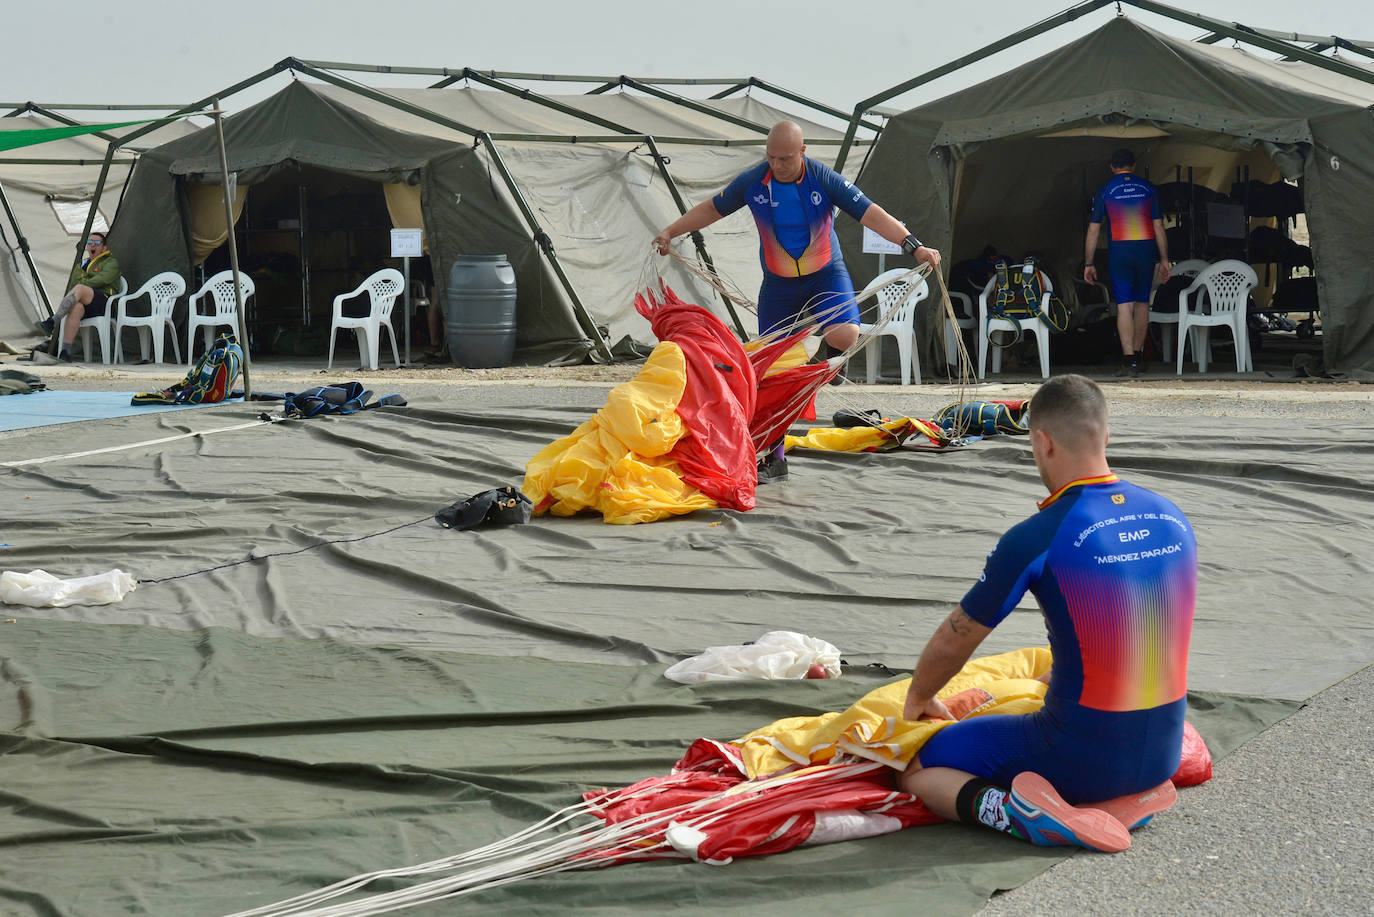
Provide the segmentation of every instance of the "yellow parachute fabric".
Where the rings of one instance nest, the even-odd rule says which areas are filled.
[[[750,777],[770,775],[790,767],[827,763],[839,753],[847,753],[902,770],[930,736],[954,721],[904,721],[902,713],[910,678],[871,691],[844,712],[782,719],[733,741],[742,748],[744,763]],[[1047,686],[1036,679],[1050,669],[1051,657],[1048,648],[1028,648],[969,661],[938,695],[943,700],[970,688],[983,688],[994,700],[971,715],[1031,713],[1041,708]]]
[[[798,342],[778,356],[764,374],[765,378],[782,371],[808,363],[809,357],[802,343]],[[770,340],[763,338],[756,338],[743,343],[743,348],[747,353],[751,353],[767,345]]]
[[[666,455],[683,436],[690,435],[676,410],[685,389],[686,371],[683,350],[672,342],[661,342],[656,346],[636,378],[613,388],[602,408],[570,435],[547,445],[527,463],[522,491],[534,504],[534,512],[568,517],[586,509],[600,512],[607,524],[629,524],[650,522],[718,505],[682,479],[678,464]]]
[[[894,438],[903,440],[912,435],[924,436],[938,444],[947,444],[950,438],[936,425],[928,421],[914,418],[900,418],[890,421],[885,421],[876,426],[858,426],[850,428],[817,428],[800,437],[788,435],[785,439],[785,448],[789,450],[798,447],[837,452],[858,452],[873,451],[893,442]]]

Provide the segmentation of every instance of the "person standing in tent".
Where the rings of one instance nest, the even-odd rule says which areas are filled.
[[[1094,196],[1085,243],[1084,281],[1094,285],[1098,279],[1094,259],[1104,218],[1109,221],[1108,257],[1113,297],[1117,304],[1117,326],[1124,358],[1119,375],[1138,376],[1142,368],[1141,353],[1149,327],[1149,303],[1157,265],[1161,284],[1170,277],[1167,243],[1158,195],[1151,183],[1134,174],[1135,158],[1130,149],[1117,149],[1109,161],[1114,176],[1098,189]]]
[[[105,313],[108,296],[115,292],[121,275],[118,262],[106,247],[106,234],[96,231],[87,239],[83,263],[74,269],[69,280],[69,291],[59,304],[54,316],[46,319],[40,324],[45,334],[51,335],[55,325],[65,315],[67,319],[58,357],[62,361],[71,362],[71,349],[83,318],[99,316]]]
[[[760,234],[760,253],[764,275],[759,297],[759,333],[765,335],[790,328],[805,310],[819,319],[825,333],[820,357],[848,351],[858,339],[860,318],[852,282],[844,263],[833,223],[836,206],[887,240],[900,245],[917,260],[938,268],[941,255],[908,232],[905,226],[833,169],[807,156],[803,130],[793,121],[781,121],[770,130],[766,145],[766,160],[738,175],[719,194],[694,206],[651,240],[660,255],[667,254],[673,238],[704,228],[748,205]],[[782,480],[787,476],[781,441],[777,443],[760,464],[760,480]]]
[[[981,576],[930,639],[916,666],[905,702],[904,718],[952,719],[938,693],[1029,589],[1038,600],[1046,623],[1053,662],[1041,711],[1029,715],[975,715],[941,729],[920,749],[901,778],[901,785],[943,818],[988,826],[1042,846],[1075,845],[1114,853],[1130,846],[1129,832],[1176,799],[1170,779],[1180,764],[1186,701],[1186,669],[1196,593],[1197,557],[1194,533],[1181,510],[1162,497],[1119,479],[1107,464],[1107,403],[1101,387],[1081,375],[1060,375],[1040,386],[1028,410],[1032,454],[1049,497],[1039,504],[1039,512],[1009,530],[988,556]]]

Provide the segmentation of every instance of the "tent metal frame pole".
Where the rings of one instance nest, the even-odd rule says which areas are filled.
[[[251,358],[249,341],[246,329],[245,303],[242,293],[229,176],[226,147],[222,123],[223,119],[219,99],[214,99],[213,111],[221,173],[221,184],[226,224],[226,231],[235,296],[239,343],[243,353],[242,371],[245,401],[250,400],[252,393],[250,375]],[[193,341],[188,341],[188,363],[192,355]]]
[[[12,106],[16,109],[3,117],[10,117],[28,111],[50,110],[76,111],[176,111],[181,109],[181,105],[169,104],[103,104],[81,103],[37,103],[31,101],[22,103],[8,102],[0,102],[0,108]]]
[[[319,69],[312,65],[297,61],[294,68],[300,72],[428,121],[441,125],[476,138],[486,135],[495,140],[519,142],[579,143],[608,143],[643,142],[648,135],[637,133],[606,135],[565,135],[531,134],[512,132],[488,132],[457,121],[379,90]],[[764,143],[763,137],[756,140],[731,140],[678,137],[655,137],[657,143],[728,146],[746,146]],[[615,124],[614,129],[627,130]],[[525,93],[515,89],[517,95]],[[587,120],[585,115],[576,115]]]
[[[79,238],[78,246],[69,275],[75,272],[81,266],[81,257],[85,249],[85,240],[89,238],[92,229],[114,154],[119,145],[119,140],[113,140],[109,144],[105,160],[103,162],[91,200],[83,230]],[[55,356],[60,352],[60,340],[62,323],[56,321],[50,336],[48,352]]]
[[[1322,46],[1322,50],[1336,48],[1374,57],[1374,42],[1348,39],[1334,35],[1317,35],[1252,28],[1239,23],[1232,23],[1233,26],[1250,33],[1287,42],[1299,42]],[[1213,31],[1196,40],[1200,43],[1215,44],[1230,36]]]
[[[1205,30],[1209,33],[1198,41],[1209,44],[1228,38],[1248,44],[1364,82],[1374,84],[1374,71],[1311,52],[1263,30],[1257,30],[1238,24],[1230,24],[1198,14],[1189,13],[1152,0],[1089,0],[988,45],[972,53],[884,91],[856,105],[836,165],[837,172],[841,169],[862,114],[871,107],[956,70],[1078,18],[1083,15],[1116,2]],[[1350,41],[1352,51],[1356,44]],[[1315,41],[1325,40],[1316,36]]]
[[[685,214],[688,208],[667,165],[667,161],[660,151],[652,136],[636,132],[631,128],[597,116],[581,112],[577,109],[537,93],[522,89],[507,83],[465,70],[465,75],[477,82],[500,91],[506,92],[583,120],[588,120],[601,126],[620,131],[639,139],[647,146],[680,212]],[[694,232],[692,236],[698,255],[714,275],[715,266],[706,248],[704,239],[699,232]],[[747,335],[732,302],[722,293],[721,298],[742,339],[747,339]]]
[[[873,107],[911,90],[1074,20],[1085,14],[1116,2],[1116,0],[1087,0],[1066,10],[982,47],[977,50],[894,86],[856,104],[834,165],[837,172],[842,170],[863,115]]]
[[[584,121],[629,135],[644,136],[641,132],[622,124],[587,113],[538,93],[464,69],[465,76],[481,84],[552,109]]]
[[[716,110],[698,101],[659,88],[631,77],[622,75],[620,78],[621,84],[674,103],[695,111],[762,134],[767,134],[772,126],[766,126]]]
[[[510,132],[488,132],[494,139],[509,142],[538,142],[571,144],[584,143],[611,143],[642,142],[648,135],[639,133],[618,135],[563,135],[529,134]],[[690,138],[655,135],[656,142],[660,144],[723,147],[763,147],[767,141],[763,135],[756,138],[739,140]],[[825,141],[811,141],[825,146]]]
[[[755,77],[750,77],[746,86],[756,87],[785,99],[807,107],[835,118],[842,121],[848,120],[849,115],[843,111],[793,92]],[[880,134],[883,129],[882,125],[869,121],[862,121],[859,125]],[[723,97],[718,94],[712,99]]]
[[[533,233],[533,240],[545,256],[573,306],[576,316],[595,346],[609,362],[615,362],[612,350],[580,300],[573,284],[564,271],[548,236],[542,229],[500,154],[491,135],[486,132],[481,132],[476,136],[489,153],[508,190]]]
[[[618,84],[621,77],[611,76],[552,74],[543,74],[527,72],[495,71],[484,71],[490,76],[501,79],[517,79],[535,81],[594,83],[611,82]],[[726,85],[742,81],[744,77],[692,78],[645,77],[636,79],[640,82],[659,85],[704,86]]]
[[[752,76],[747,78],[659,78],[622,76],[614,77],[584,75],[545,74],[461,68],[407,67],[327,61],[299,61],[306,66],[326,70],[438,76],[443,78],[425,88],[444,88],[462,80],[471,80],[524,97],[542,99],[541,103],[553,107],[560,105],[556,101],[504,81],[515,79],[546,82],[590,82],[600,84],[583,94],[601,94],[621,86],[629,86],[678,104],[686,104],[701,113],[723,119],[750,130],[768,130],[764,126],[728,115],[680,94],[654,90],[661,85],[725,85],[730,87],[710,99],[723,98],[743,88],[754,86],[844,121],[848,117],[844,112]],[[582,119],[595,121],[595,117],[570,107],[559,109]],[[865,121],[862,126],[880,133],[881,125]],[[610,122],[596,121],[604,126],[610,126]]]
[[[50,298],[31,254],[30,247],[11,205],[2,182],[0,182],[0,203],[3,207],[7,218],[16,235],[17,243],[21,251],[49,317],[53,316],[53,310]]]
[[[162,126],[164,121],[160,120],[136,130],[110,143],[93,195],[80,247],[75,256],[72,271],[79,266],[84,247],[84,239],[89,237],[98,205],[116,149]],[[223,91],[222,95],[230,95],[264,80],[286,69],[292,59],[288,58],[271,68],[242,81]],[[219,96],[210,96],[197,103],[177,109],[173,116],[197,113],[216,100]],[[50,343],[50,351],[56,353],[58,329],[56,325]]]
[[[470,136],[476,137],[483,133],[476,128],[449,118],[391,95],[321,69],[318,65],[290,58],[293,64],[293,69],[313,77],[428,121],[453,129]]]
[[[667,160],[662,155],[652,138],[647,138],[646,143],[665,182],[681,214],[685,214],[688,208],[667,166]],[[693,231],[690,235],[700,258],[714,276],[718,276],[714,263],[710,256],[700,231]],[[749,336],[735,309],[732,301],[723,292],[718,290],[719,295],[727,310],[741,340],[748,340]]]
[[[39,105],[34,105],[31,103],[30,111],[40,114],[71,126],[80,126],[82,123]],[[104,132],[97,131],[87,136],[97,137],[107,142],[117,139],[114,135],[108,134]]]
[[[307,66],[331,70],[412,75],[441,76],[455,81],[465,78],[464,74],[479,74],[490,79],[548,82],[607,83],[611,84],[609,88],[619,85],[621,77],[615,76],[575,74],[556,74],[519,71],[481,70],[476,68],[432,67],[378,65],[316,60],[299,60]],[[745,81],[743,77],[696,78],[692,77],[641,77],[637,81],[656,85],[709,86],[728,85]]]
[[[1337,59],[1310,52],[1289,42],[1239,24],[1229,24],[1198,14],[1186,12],[1152,0],[1119,0],[1124,4],[1183,23],[1205,29],[1224,37],[1256,46],[1280,55],[1288,55],[1294,60],[1309,64],[1374,85],[1374,71]]]
[[[62,159],[18,158],[0,157],[0,164],[17,165],[58,165],[85,166],[94,165],[104,162],[104,159]],[[111,164],[132,165],[137,162],[137,158],[117,158],[112,160]]]
[[[203,98],[196,102],[176,109],[172,115],[137,129],[118,139],[118,146],[124,146],[141,137],[164,126],[169,121],[178,116],[202,113],[204,109],[210,106],[218,107],[216,99],[228,97],[280,73],[293,68],[294,58],[287,58],[270,68],[232,85],[214,95]]]
[[[713,100],[717,100],[726,98],[741,90],[749,88],[752,84],[752,77],[748,80],[739,82],[708,97]]]

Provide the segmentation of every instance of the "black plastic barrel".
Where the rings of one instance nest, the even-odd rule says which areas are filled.
[[[449,351],[454,363],[467,368],[488,368],[509,366],[513,358],[516,339],[516,290],[514,270],[504,254],[471,254],[458,257],[451,269],[445,296],[445,307]]]

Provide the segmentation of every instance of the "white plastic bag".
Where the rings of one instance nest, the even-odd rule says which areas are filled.
[[[138,585],[134,577],[116,568],[105,573],[63,580],[42,570],[33,570],[26,574],[10,571],[0,572],[0,603],[38,607],[64,607],[72,605],[99,605],[119,602]]]
[[[774,631],[765,634],[752,644],[709,647],[702,653],[674,664],[665,671],[665,677],[688,685],[713,681],[730,681],[760,679],[800,679],[808,677],[836,678],[841,675],[840,650],[826,641],[789,631]]]

